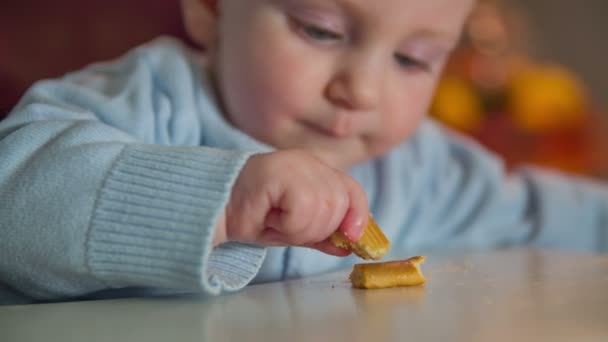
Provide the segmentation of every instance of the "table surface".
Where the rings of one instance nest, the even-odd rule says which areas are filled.
[[[608,341],[608,256],[604,256],[533,250],[506,250],[457,256],[429,257],[422,267],[428,282],[422,286],[375,290],[352,289],[347,279],[349,271],[290,281],[251,286],[235,294],[208,299],[191,296],[157,299],[129,299],[0,307],[0,341],[347,341]]]

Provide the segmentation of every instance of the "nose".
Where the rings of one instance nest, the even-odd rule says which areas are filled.
[[[344,63],[337,68],[336,72],[330,80],[326,89],[326,96],[330,102],[339,107],[345,109],[352,111],[371,111],[377,106],[381,90],[379,81],[382,76],[381,70],[369,59],[364,60],[361,59]]]

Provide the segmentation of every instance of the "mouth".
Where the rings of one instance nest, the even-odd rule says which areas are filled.
[[[320,135],[332,138],[346,138],[349,134],[349,130],[342,127],[337,126],[330,129],[324,127],[310,122],[304,121],[300,121],[300,124],[310,130]]]

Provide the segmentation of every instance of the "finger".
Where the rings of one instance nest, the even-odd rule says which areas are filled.
[[[334,175],[338,177],[332,177],[331,184],[328,185],[328,189],[331,188],[332,190],[329,215],[327,225],[326,238],[337,230],[338,230],[350,206],[350,196],[348,187],[343,180],[346,175],[341,171],[333,169]]]
[[[271,245],[275,246],[281,244],[285,244],[287,243],[285,235],[280,229],[282,224],[281,219],[281,210],[277,209],[271,209],[266,216],[264,223],[265,228],[261,232],[256,241],[261,244],[266,246]]]
[[[306,243],[316,243],[325,240],[338,229],[348,207],[349,200],[347,190],[344,186],[339,177],[333,174],[333,170],[330,170],[331,174],[325,178],[324,186],[318,191],[323,194],[319,196],[320,200],[317,210],[313,217],[311,224],[311,233],[310,240]]]
[[[262,237],[265,242],[280,242],[289,245],[302,245],[318,241],[314,239],[314,231],[310,229],[312,221],[315,213],[309,209],[310,205],[303,204],[296,209],[283,210],[279,209],[272,209],[267,215],[265,222],[265,226],[267,229],[262,232]],[[271,238],[277,241],[266,241]],[[269,234],[268,229],[274,232]],[[290,208],[287,204],[286,208]]]
[[[350,255],[352,251],[342,248],[336,246],[328,240],[325,240],[305,247],[316,249],[327,254],[340,257],[344,257]]]
[[[285,235],[278,231],[272,228],[265,228],[260,234],[256,242],[261,245],[266,246],[287,246],[288,244],[285,239]]]
[[[358,241],[361,237],[366,226],[370,215],[368,206],[367,197],[363,189],[358,182],[349,176],[344,176],[344,182],[348,189],[349,201],[349,207],[340,225],[339,230],[349,239],[353,242]]]

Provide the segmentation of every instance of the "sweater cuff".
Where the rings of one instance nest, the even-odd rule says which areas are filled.
[[[99,192],[91,223],[87,246],[87,264],[91,273],[103,281],[110,287],[152,287],[218,294],[225,290],[232,291],[240,289],[250,282],[261,267],[265,254],[265,248],[251,245],[227,244],[213,249],[212,243],[216,221],[226,205],[233,184],[251,152],[221,150],[203,147],[168,147],[153,145],[127,145],[113,167]]]

